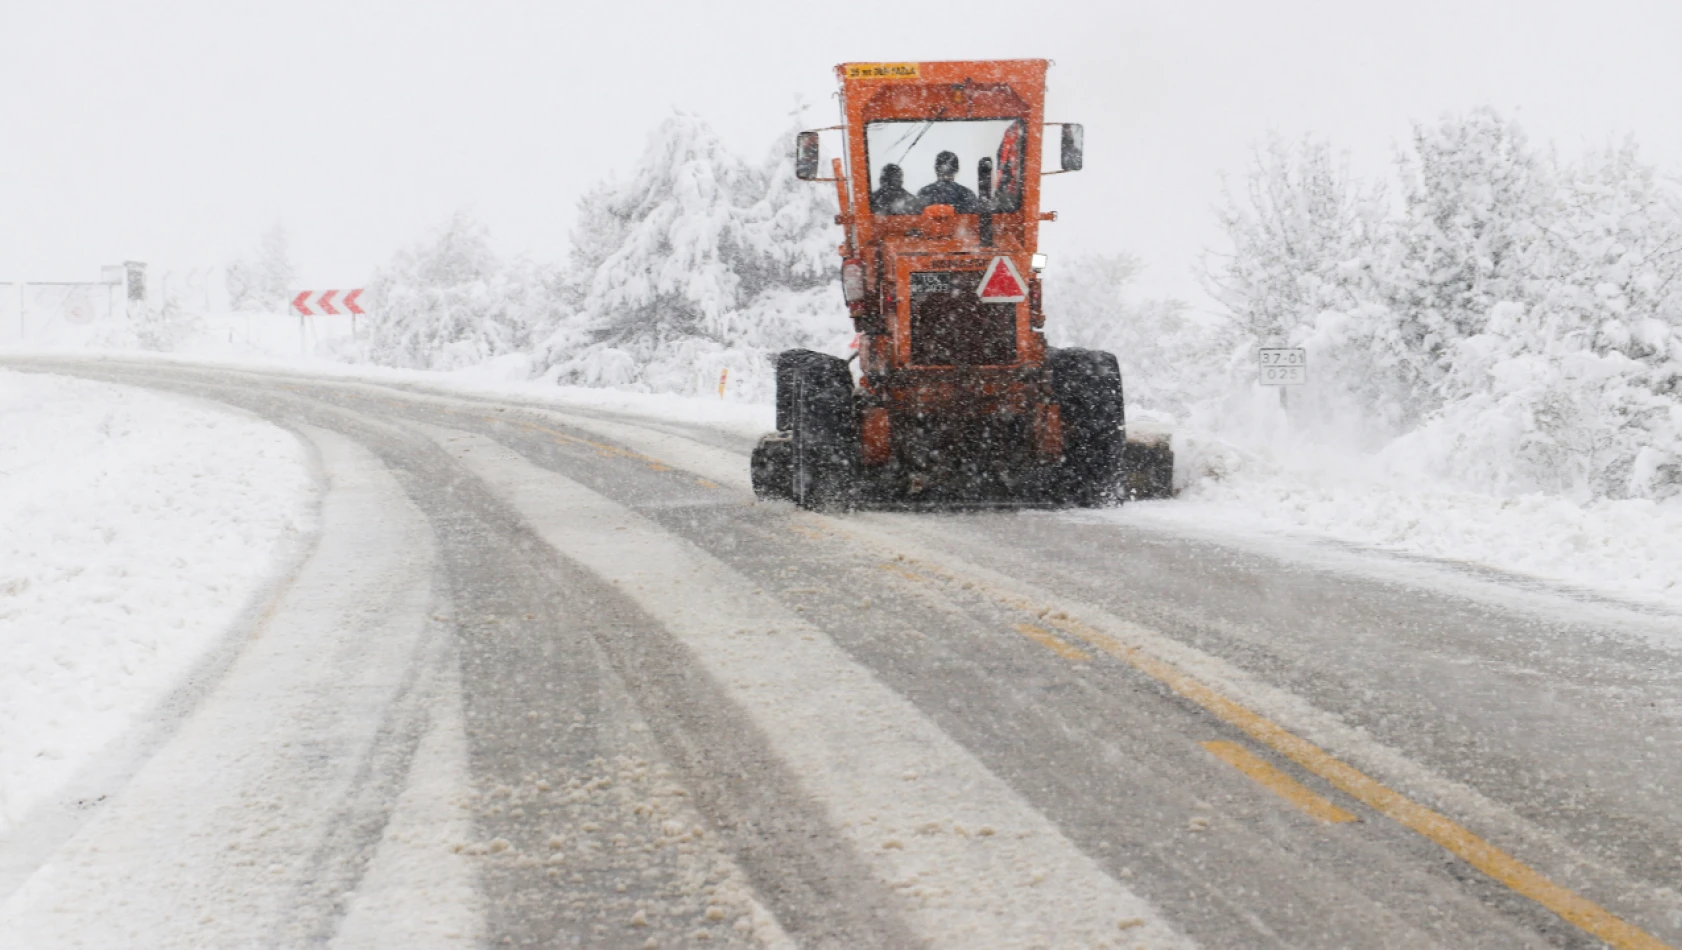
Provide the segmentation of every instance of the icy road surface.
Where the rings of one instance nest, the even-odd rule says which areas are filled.
[[[1220,531],[1175,519],[1170,503],[1133,506],[1104,517],[1048,513],[816,515],[751,500],[743,436],[694,425],[275,373],[125,363],[12,361],[14,368],[54,369],[223,402],[293,430],[319,455],[327,480],[318,539],[246,646],[164,745],[78,812],[51,848],[0,857],[32,865],[0,894],[0,934],[21,946],[363,946],[1260,947],[1682,947],[1682,615],[1423,560]]]

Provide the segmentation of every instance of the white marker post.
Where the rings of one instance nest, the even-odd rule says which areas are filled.
[[[124,285],[126,278],[126,269],[121,265],[106,265],[101,267],[100,282],[107,287],[106,301],[107,305],[106,318],[109,322],[114,320],[116,315],[116,290]]]
[[[1260,348],[1258,357],[1259,381],[1261,385],[1279,387],[1280,407],[1288,409],[1288,392],[1290,387],[1306,384],[1306,350],[1302,348]]]

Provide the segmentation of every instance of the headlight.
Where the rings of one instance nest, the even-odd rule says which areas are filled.
[[[866,292],[864,267],[862,261],[854,259],[845,260],[842,267],[842,280],[844,297],[847,303],[852,304],[862,302],[865,298]]]

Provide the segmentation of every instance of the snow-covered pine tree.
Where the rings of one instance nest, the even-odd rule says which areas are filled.
[[[746,242],[743,232],[745,210],[755,198],[754,175],[699,118],[679,113],[663,121],[652,134],[632,177],[591,190],[580,203],[573,261],[591,267],[577,313],[569,317],[541,349],[539,356],[558,381],[591,385],[647,384],[647,370],[663,353],[689,339],[718,343],[729,335],[732,318],[742,302]]]
[[[730,316],[744,299],[741,272],[748,265],[743,213],[757,191],[753,173],[727,150],[708,125],[696,117],[678,114],[666,119],[654,132],[636,174],[616,190],[606,210],[626,223],[617,246],[593,273],[585,306],[602,319],[602,331],[609,337],[661,340],[676,335],[702,335],[720,339],[730,331]]]
[[[1507,302],[1530,306],[1538,300],[1538,283],[1545,278],[1543,237],[1556,218],[1556,205],[1550,200],[1553,172],[1551,160],[1534,152],[1518,124],[1486,106],[1463,116],[1445,115],[1435,126],[1415,124],[1412,153],[1398,157],[1407,213],[1400,232],[1401,252],[1390,286],[1393,306],[1400,316],[1402,336],[1426,387],[1435,387],[1449,370],[1452,351],[1458,342],[1481,332],[1495,305]]]
[[[827,184],[802,181],[795,176],[794,147],[797,134],[805,127],[800,107],[790,113],[791,122],[768,151],[758,169],[758,196],[747,212],[744,235],[762,270],[750,284],[750,295],[771,286],[800,291],[830,285],[835,280],[836,264],[835,248],[843,236],[834,219],[838,211],[834,189]]]
[[[805,126],[797,106],[788,127],[768,151],[758,170],[760,196],[749,209],[744,230],[755,269],[743,275],[752,298],[742,315],[743,341],[766,357],[759,368],[766,369],[775,351],[792,348],[840,349],[853,334],[839,286],[836,247],[843,235],[834,220],[838,210],[832,186],[799,180],[794,173],[794,146],[797,133]]]
[[[770,352],[791,346],[812,345],[832,316],[838,331],[848,328],[838,290],[833,290],[834,209],[822,205],[821,190],[792,178],[792,134],[763,167],[751,167],[731,154],[708,126],[696,117],[677,114],[660,123],[630,179],[593,188],[579,204],[572,257],[575,269],[587,270],[576,309],[539,348],[538,361],[557,382],[687,392],[709,390],[728,367],[736,393],[751,397],[768,395]]]

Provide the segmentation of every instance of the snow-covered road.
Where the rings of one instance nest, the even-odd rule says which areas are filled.
[[[77,364],[75,372],[228,403],[302,433],[326,470],[319,539],[251,640],[166,744],[126,778],[0,903],[0,933],[27,935],[27,946],[420,945],[962,947],[1682,946],[1682,826],[1673,804],[1682,788],[1682,617],[1448,565],[1216,531],[1146,504],[1098,517],[1041,513],[815,515],[750,500],[742,434],[683,422],[264,373],[105,362]]]
[[[430,621],[433,555],[428,527],[378,460],[340,435],[306,428],[330,478],[319,541],[220,681],[165,746],[4,904],[5,927],[26,946],[245,946],[309,944],[334,933],[350,903],[349,891],[376,852],[417,745],[437,711],[449,709],[451,676],[438,668],[449,652],[441,626]],[[435,887],[458,899],[473,893],[465,867]],[[450,862],[449,840],[434,838],[433,863]],[[465,782],[446,790],[459,803]],[[471,918],[451,930],[472,934]],[[416,898],[439,904],[435,893]]]
[[[289,433],[259,420],[178,396],[60,376],[0,373],[0,635],[0,834],[12,833],[49,795],[75,781],[113,741],[136,739],[135,728],[197,665],[214,658],[223,636],[243,611],[260,609],[264,588],[299,551],[313,527],[313,477],[305,451]]]

